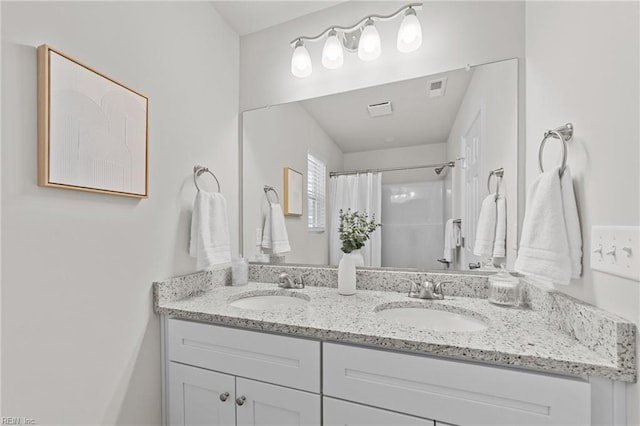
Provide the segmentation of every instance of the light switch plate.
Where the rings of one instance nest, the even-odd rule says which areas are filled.
[[[636,281],[640,281],[640,227],[636,226],[593,226],[591,234],[591,269],[631,279]]]

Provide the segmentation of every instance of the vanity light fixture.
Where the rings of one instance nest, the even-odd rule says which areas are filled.
[[[411,3],[388,15],[370,15],[362,19],[353,25],[345,27],[341,26],[332,26],[326,29],[316,36],[311,37],[303,36],[297,38],[290,43],[294,50],[291,62],[291,71],[294,76],[304,78],[312,74],[312,64],[310,55],[303,43],[318,41],[327,36],[322,52],[322,65],[328,69],[338,69],[344,64],[344,50],[351,52],[357,52],[360,59],[366,61],[376,60],[381,54],[381,39],[374,22],[391,20],[403,14],[404,17],[399,29],[397,39],[397,47],[400,52],[407,53],[417,50],[422,45],[422,31],[420,23],[416,15],[416,10],[422,9],[422,3]]]
[[[377,59],[381,54],[381,42],[379,34],[372,19],[368,19],[365,25],[360,38],[358,49],[358,56],[361,60],[370,61]]]
[[[322,53],[322,63],[325,68],[331,69],[335,69],[340,68],[343,64],[344,58],[344,54],[342,45],[337,35],[336,31],[332,29],[329,33],[328,37],[325,43]]]
[[[420,23],[413,8],[408,8],[405,13],[405,16],[398,31],[397,44],[397,49],[401,52],[406,53],[411,52],[419,48],[422,43],[422,31]]]
[[[295,49],[292,57],[291,64],[291,71],[294,76],[302,78],[309,76],[312,72],[312,65],[310,56],[302,41],[298,40],[295,45]]]

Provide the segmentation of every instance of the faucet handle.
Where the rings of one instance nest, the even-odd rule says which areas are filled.
[[[409,283],[408,297],[416,298],[419,297],[420,290],[420,286],[415,282],[409,279],[405,278],[400,278],[400,281],[405,281]]]
[[[291,286],[291,282],[292,282],[290,275],[286,273],[281,273],[279,276],[279,287],[288,288],[292,287]]]
[[[439,281],[435,286],[433,290],[434,299],[435,298],[440,299],[440,300],[444,299],[444,294],[442,286],[444,284],[451,284],[451,282],[449,281]]]
[[[300,276],[294,279],[294,283],[301,288],[304,288],[305,286],[305,278],[311,275],[311,272],[307,272],[300,275]]]

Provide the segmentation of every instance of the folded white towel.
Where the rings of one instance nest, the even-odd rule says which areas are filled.
[[[284,216],[281,205],[277,203],[272,203],[268,209],[265,219],[263,230],[263,237],[261,246],[266,249],[271,249],[274,254],[287,252],[291,251]]]
[[[484,257],[492,257],[496,232],[496,218],[497,214],[496,193],[489,194],[483,201],[477,224],[476,237],[473,252],[474,255]]]
[[[499,195],[496,201],[496,216],[495,239],[493,246],[493,258],[502,257],[506,257],[506,227],[507,223],[506,212],[506,200],[503,195]]]
[[[226,200],[222,194],[198,191],[194,203],[191,226],[191,232],[189,254],[197,259],[197,270],[208,270],[217,265],[231,262],[231,252]]]
[[[453,251],[456,247],[456,242],[454,219],[450,219],[445,223],[443,259],[448,262],[452,262],[453,256]]]
[[[528,190],[526,208],[519,251],[515,266],[515,270],[523,274],[551,281],[558,284],[569,284],[571,278],[581,276],[581,266],[582,242],[575,198],[570,171],[566,169],[561,180],[558,166],[537,177]]]

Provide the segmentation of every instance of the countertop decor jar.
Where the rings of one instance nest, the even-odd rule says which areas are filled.
[[[501,265],[500,272],[489,277],[488,282],[489,284],[488,299],[491,303],[504,306],[519,306],[521,297],[521,287],[519,278],[512,276],[506,269],[504,265]]]
[[[247,259],[241,257],[233,258],[231,267],[232,271],[232,286],[240,286],[247,285],[249,278],[248,267],[248,263]]]

